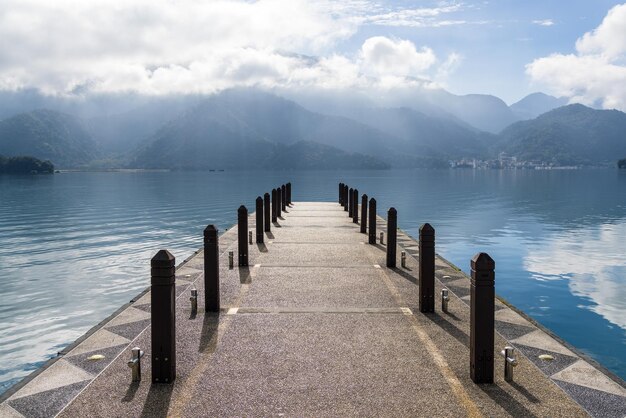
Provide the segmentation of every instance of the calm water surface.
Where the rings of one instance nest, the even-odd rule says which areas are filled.
[[[0,177],[0,392],[4,391],[149,285],[149,259],[158,249],[167,248],[181,261],[202,245],[202,229],[211,222],[223,230],[236,222],[236,208],[243,203],[253,210],[255,197],[289,180],[293,185],[293,199],[335,201],[338,181],[345,182],[378,199],[379,214],[392,205],[398,210],[399,226],[416,238],[420,223],[429,222],[437,229],[438,252],[468,273],[470,258],[479,251],[487,251],[496,261],[496,292],[618,375],[626,377],[626,171],[606,170],[550,171],[393,170],[388,171],[128,173],[70,173],[51,176]]]

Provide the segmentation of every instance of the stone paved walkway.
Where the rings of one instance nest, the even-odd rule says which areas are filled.
[[[444,260],[437,257],[437,295],[444,285],[453,292],[448,313],[421,314],[417,308],[417,242],[400,231],[398,244],[409,253],[407,268],[386,269],[384,244],[371,245],[338,204],[296,202],[265,237],[265,244],[250,246],[250,267],[228,270],[227,251],[236,251],[236,226],[220,237],[221,314],[203,314],[203,253],[199,252],[177,268],[177,377],[174,385],[150,385],[150,294],[142,295],[87,337],[64,352],[60,359],[28,381],[0,405],[0,416],[162,416],[497,416],[625,416],[626,392],[621,383],[611,379],[500,301],[496,301],[496,377],[494,385],[476,385],[469,379],[469,282],[466,276]],[[509,341],[522,351],[512,384],[503,381],[503,362],[499,352]],[[135,344],[146,350],[142,383],[132,383],[126,363]],[[188,299],[192,282],[199,289],[199,314],[192,316]],[[546,363],[536,357],[543,353],[552,353],[554,360]],[[105,359],[96,363],[87,359],[95,353],[105,355]],[[254,216],[250,216],[250,229],[254,230]]]

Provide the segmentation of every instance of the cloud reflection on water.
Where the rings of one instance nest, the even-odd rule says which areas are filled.
[[[591,310],[622,329],[626,329],[626,288],[623,283],[626,276],[626,260],[623,243],[626,236],[626,221],[615,223],[605,223],[593,228],[561,231],[538,242],[530,248],[523,261],[525,269],[531,273],[535,280],[555,280],[564,279],[568,280],[568,286],[573,295],[587,299],[592,303],[581,307]]]

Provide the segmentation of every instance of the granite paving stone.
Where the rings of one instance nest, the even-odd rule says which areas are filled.
[[[626,398],[626,388],[621,386],[585,361],[579,359],[578,361],[564,369],[552,375],[552,378],[556,381],[560,381],[572,383],[609,393]]]
[[[31,381],[17,393],[10,398],[15,399],[22,397],[30,396],[38,393],[55,389],[60,387],[90,379],[93,375],[82,369],[78,368],[64,359],[60,359],[53,364],[47,371],[46,375],[39,375]]]
[[[137,321],[114,326],[106,327],[107,330],[113,333],[123,336],[129,340],[133,340],[140,332],[150,325],[150,319],[146,319]]]
[[[509,340],[514,340],[535,330],[535,328],[533,327],[516,324],[505,322],[500,321],[496,320],[495,325],[496,330],[502,335]]]
[[[626,398],[622,396],[617,396],[613,394],[598,390],[591,389],[583,386],[557,380],[556,383],[567,393],[574,398],[593,416],[607,418],[622,418],[626,416]]]
[[[51,390],[41,392],[28,396],[10,400],[8,403],[12,408],[24,416],[36,418],[43,418],[54,417],[89,383],[89,379]]]
[[[64,360],[81,369],[95,375],[99,373],[107,367],[122,351],[127,345],[127,344],[104,348],[71,356],[69,355],[64,357]],[[90,357],[95,355],[101,355],[105,357],[100,360],[91,360]]]
[[[547,375],[550,376],[561,371],[579,360],[578,357],[565,355],[560,353],[552,352],[547,350],[515,344],[515,347],[519,349],[524,355]],[[539,356],[546,354],[552,356],[552,360],[540,359]]]
[[[112,333],[104,328],[101,328],[91,335],[79,345],[71,350],[67,355],[75,355],[104,348],[126,344],[130,343],[130,340],[117,334]]]
[[[106,324],[108,328],[115,326],[143,320],[150,319],[150,314],[142,310],[137,309],[132,306],[131,305]]]
[[[3,403],[1,404],[0,405],[0,417],[5,418],[22,418],[25,416],[19,413],[7,403]]]
[[[450,291],[455,293],[455,294],[461,298],[465,297],[469,295],[470,295],[470,291],[469,287],[464,287],[456,285],[450,284],[450,283],[445,286],[450,290]]]
[[[560,343],[555,340],[544,332],[537,329],[536,330],[512,340],[516,344],[537,348],[541,348],[547,350],[552,351],[571,356],[576,356],[573,352]],[[500,313],[496,315],[496,319],[499,319]]]

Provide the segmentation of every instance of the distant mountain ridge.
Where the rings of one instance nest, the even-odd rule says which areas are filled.
[[[164,126],[151,137],[135,152],[130,165],[134,167],[151,168],[201,169],[206,168],[312,168],[315,162],[323,168],[388,168],[390,164],[373,155],[380,151],[386,151],[383,134],[353,121],[323,116],[309,112],[294,103],[278,97],[260,93],[246,94],[235,90],[212,97]],[[360,141],[352,141],[355,146],[347,147],[342,134],[346,134],[349,139],[360,135]]]
[[[0,154],[10,157],[28,155],[39,159],[52,161],[56,166],[63,168],[83,166],[99,157],[100,153],[93,139],[78,120],[70,115],[49,110],[36,110],[31,112],[20,114],[4,120],[0,121]]]
[[[557,108],[568,104],[568,99],[563,97],[559,98],[538,92],[528,95],[519,101],[511,105],[510,108],[517,117],[522,120],[534,119],[542,114]]]
[[[406,141],[404,151],[416,155],[423,155],[448,159],[453,158],[477,158],[487,156],[489,147],[495,140],[495,136],[485,132],[470,129],[453,121],[435,118],[409,108],[375,108],[361,109],[352,113],[352,118],[364,124],[368,125]]]
[[[496,134],[509,125],[519,120],[519,119],[501,99],[495,96],[479,94],[472,94],[460,96],[455,96],[448,93],[445,100],[445,104],[441,105],[445,109],[464,121],[477,128],[484,131]]]
[[[497,135],[475,129],[451,114],[435,110],[427,114],[410,107],[370,107],[371,102],[349,106],[338,101],[329,106],[335,115],[314,112],[291,100],[258,90],[236,89],[211,96],[179,99],[152,103],[135,112],[128,112],[111,117],[105,115],[94,125],[94,119],[82,120],[65,113],[48,110],[35,110],[0,121],[0,153],[8,156],[27,155],[50,161],[61,168],[113,167],[193,169],[218,168],[312,168],[316,165],[323,168],[447,167],[448,160],[471,159],[491,159],[504,152],[523,161],[550,162],[557,164],[615,164],[616,156],[625,155],[626,114],[618,111],[596,110],[580,105],[569,105],[552,110],[534,119],[513,123]],[[113,124],[105,136],[115,132],[121,136],[118,140],[118,157],[109,160],[89,131],[98,125],[106,126],[108,122]],[[525,102],[537,100],[547,105],[557,103],[548,96],[534,95]],[[125,133],[123,126],[134,128]],[[168,115],[167,109],[177,110]]]
[[[522,160],[551,161],[564,165],[575,164],[613,164],[617,155],[626,155],[626,114],[616,110],[600,110],[592,109],[580,104],[574,104],[558,108],[542,115],[532,120],[518,122],[510,126],[502,132],[496,148]]]

